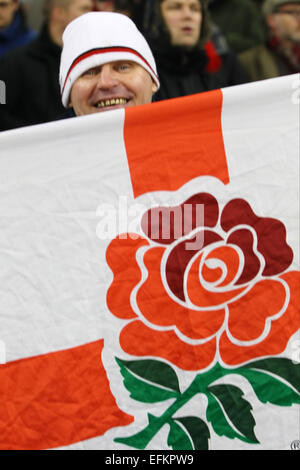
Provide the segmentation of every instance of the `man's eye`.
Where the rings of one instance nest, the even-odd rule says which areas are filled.
[[[131,68],[131,64],[127,63],[121,63],[119,66],[119,70],[121,71],[125,71],[130,69]]]
[[[89,69],[91,70],[87,70],[86,73],[85,71],[83,75],[86,76],[94,76],[98,73],[98,69]]]
[[[180,5],[176,4],[172,4],[168,6],[168,9],[171,10],[179,10],[181,8]]]

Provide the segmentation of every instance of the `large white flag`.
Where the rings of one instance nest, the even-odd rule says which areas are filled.
[[[123,110],[114,111],[6,132],[0,135],[0,443],[0,449],[166,449],[179,450],[208,449],[286,449],[299,447],[299,273],[299,75],[294,75]]]

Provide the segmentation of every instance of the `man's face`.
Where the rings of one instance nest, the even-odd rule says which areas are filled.
[[[152,96],[157,88],[150,75],[145,69],[135,62],[129,61],[115,61],[90,69],[77,79],[73,85],[70,96],[70,107],[73,107],[76,115],[79,116],[96,113],[119,108],[125,108],[152,102]]]
[[[3,29],[8,27],[12,23],[14,16],[15,13],[18,8],[19,4],[19,2],[15,0],[0,0],[0,29]]]
[[[161,12],[166,25],[171,36],[171,41],[173,45],[175,45],[191,47],[195,45],[199,39],[201,30],[202,18],[201,2],[198,0],[163,0],[161,4]]]
[[[287,3],[280,6],[277,11],[268,17],[267,20],[269,25],[278,39],[286,40],[290,41],[295,44],[300,43],[300,2],[298,3]]]
[[[65,9],[65,24],[67,25],[72,21],[83,14],[87,13],[93,10],[93,1],[91,0],[72,0],[69,4]]]

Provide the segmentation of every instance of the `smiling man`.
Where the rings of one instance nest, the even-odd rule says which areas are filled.
[[[78,18],[69,24],[63,35],[63,47],[60,70],[60,81],[63,106],[73,108],[75,115],[79,116],[127,107],[150,103],[153,95],[159,87],[159,80],[157,74],[155,61],[147,41],[128,17],[117,13],[105,12],[92,12]]]

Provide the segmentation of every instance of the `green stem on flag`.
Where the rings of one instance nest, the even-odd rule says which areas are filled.
[[[115,442],[121,443],[140,450],[145,449],[147,446],[164,425],[168,423],[174,414],[178,411],[196,395],[198,394],[205,393],[208,385],[231,372],[233,371],[224,369],[217,363],[211,370],[202,374],[198,374],[186,391],[181,394],[174,402],[163,414],[161,417],[156,417],[150,414],[148,414],[149,425],[141,431],[133,436],[121,438],[116,438]]]

